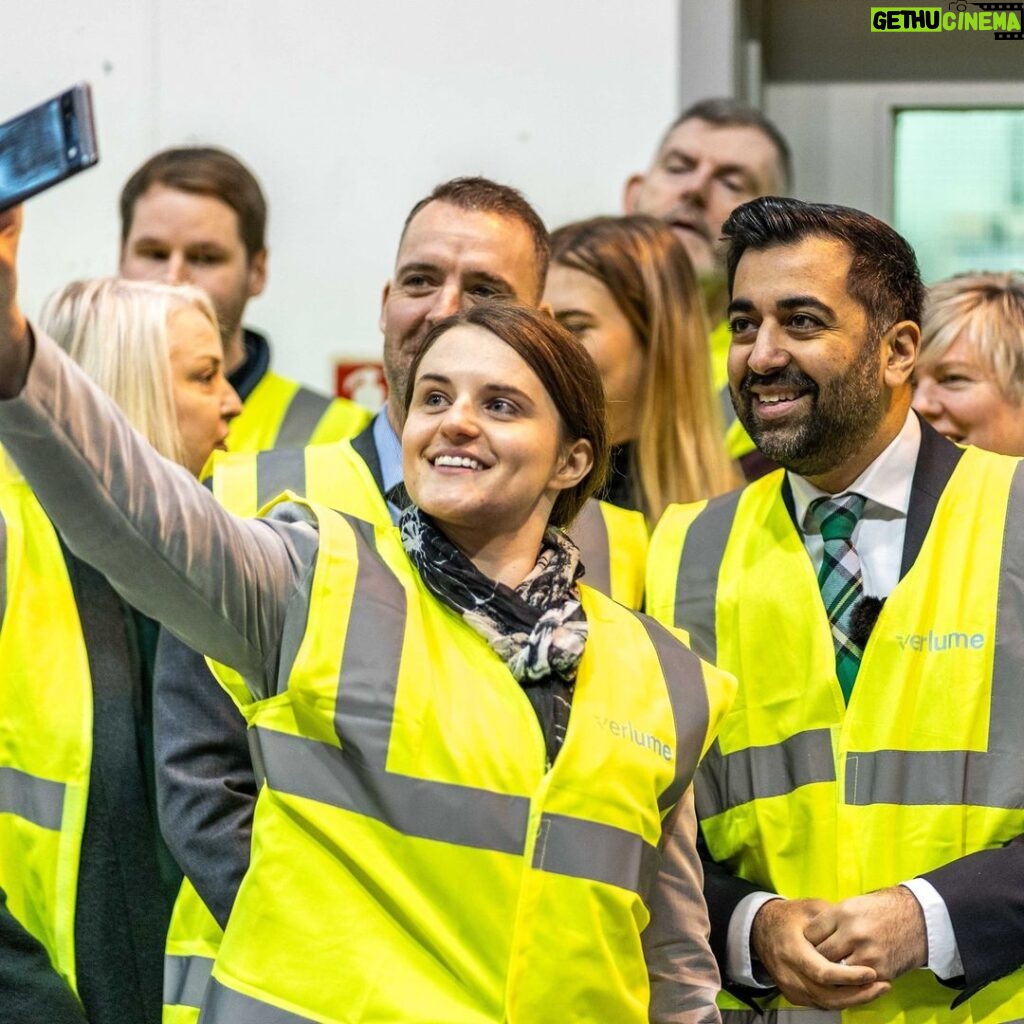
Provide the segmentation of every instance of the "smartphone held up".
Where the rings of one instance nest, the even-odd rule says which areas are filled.
[[[63,93],[7,121],[0,125],[0,211],[6,210],[97,163],[99,159],[92,110],[91,93],[88,84],[80,83]]]

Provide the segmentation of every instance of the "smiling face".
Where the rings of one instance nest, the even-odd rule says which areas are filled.
[[[400,422],[400,402],[405,393],[409,368],[432,325],[474,303],[496,297],[514,298],[529,305],[537,301],[540,289],[539,274],[533,238],[525,222],[491,212],[464,209],[440,200],[428,203],[409,223],[401,242],[392,280],[385,286],[379,325],[384,335],[384,365],[389,388],[389,414],[394,426]]]
[[[962,334],[939,357],[929,360],[927,351],[916,369],[913,406],[939,432],[954,441],[1009,455],[1024,455],[1024,408],[1006,396],[999,385],[992,370],[981,361],[970,335]]]
[[[184,307],[173,313],[168,320],[167,329],[173,400],[182,446],[185,467],[198,477],[209,457],[215,449],[225,450],[230,420],[240,412],[241,404],[237,394],[224,376],[221,339],[213,324],[194,307]]]
[[[483,549],[506,544],[532,552],[528,559],[531,568],[558,493],[578,483],[590,468],[589,443],[565,438],[561,417],[539,378],[522,357],[492,333],[476,325],[458,325],[440,336],[420,361],[402,436],[404,479],[410,496],[470,558]]]
[[[796,244],[746,251],[738,263],[729,311],[732,340],[729,356],[730,387],[737,415],[760,450],[770,458],[833,493],[848,485],[895,437],[903,423],[910,398],[909,378],[916,352],[916,325],[900,322],[879,338],[872,337],[865,308],[846,289],[852,253],[842,241],[812,236]]]
[[[609,441],[614,445],[634,439],[638,436],[641,410],[638,402],[646,361],[645,352],[635,331],[606,286],[597,277],[575,268],[553,262],[548,272],[544,300],[552,309],[559,322],[578,337],[594,360],[602,379],[608,410]]]
[[[658,217],[670,225],[680,238],[698,274],[707,275],[721,268],[719,240],[723,223],[737,206],[759,196],[781,192],[784,185],[778,154],[770,138],[756,127],[737,125],[716,125],[698,118],[690,118],[675,127],[666,137],[647,175],[633,177],[627,184],[625,204],[627,213],[643,213]]]
[[[232,208],[213,196],[188,192],[155,183],[135,202],[130,228],[121,250],[120,274],[127,279],[157,281],[169,284],[193,284],[203,289],[212,301],[217,313],[230,371],[243,361],[242,318],[247,301],[263,291],[266,273],[266,250],[261,250],[249,258],[240,234],[238,216]]]

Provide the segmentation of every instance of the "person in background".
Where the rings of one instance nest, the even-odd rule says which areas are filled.
[[[265,290],[269,255],[266,242],[267,203],[255,175],[236,157],[215,147],[185,147],[165,150],[148,159],[127,181],[120,196],[121,243],[119,273],[128,279],[194,284],[208,293],[219,318],[227,376],[243,403],[242,412],[232,426],[232,450],[252,452],[277,447],[332,441],[354,435],[366,425],[371,415],[353,402],[327,397],[271,371],[268,339],[243,323],[247,303]]]
[[[72,544],[116,579],[124,594],[219,662],[218,674],[247,715],[264,774],[254,826],[253,859],[233,909],[202,1014],[206,1022],[305,1020],[471,1021],[612,1020],[622,1023],[718,1021],[693,837],[689,781],[731,699],[734,680],[698,660],[670,631],[579,583],[578,551],[564,532],[608,465],[600,376],[583,348],[546,313],[488,302],[435,324],[410,367],[403,405],[402,454],[410,499],[398,527],[376,527],[321,506],[286,501],[263,520],[238,519],[144,445],[76,367],[17,309],[15,272],[18,211],[0,218],[0,396],[0,437]]]
[[[699,101],[681,113],[666,132],[647,172],[629,177],[624,192],[624,212],[649,214],[663,220],[675,231],[689,255],[701,283],[712,328],[710,339],[713,378],[725,417],[726,441],[730,455],[739,461],[747,479],[754,479],[774,467],[757,449],[735,417],[729,397],[727,364],[730,336],[725,317],[727,294],[721,226],[736,207],[758,196],[786,193],[791,188],[792,167],[790,147],[777,127],[758,110],[731,98],[710,98]]]
[[[959,444],[969,444],[1008,455],[1024,456],[1024,275],[1018,272],[960,274],[938,282],[928,290],[924,306],[921,354],[916,368],[913,406],[938,431]]]
[[[78,1019],[53,1006],[55,1000],[71,1004],[88,1024],[155,1024],[160,1020],[164,937],[181,874],[159,836],[155,803],[151,689],[157,625],[122,600],[101,575],[70,553],[13,463],[5,458],[0,484],[0,511],[6,579],[0,637],[2,743],[0,747],[0,888],[6,895],[6,912],[0,906],[0,977],[4,982],[2,1017],[6,1024]],[[223,373],[223,351],[214,309],[199,289],[102,279],[70,284],[47,301],[39,322],[121,408],[157,451],[179,465],[184,476],[196,476],[215,449],[223,448],[240,403]]]
[[[544,296],[559,321],[583,342],[600,370],[607,400],[612,453],[610,478],[602,497],[616,504],[642,510],[652,527],[668,504],[713,497],[734,487],[740,481],[723,443],[720,411],[712,393],[705,317],[697,283],[687,252],[670,228],[655,218],[639,215],[628,217],[600,217],[563,226],[552,234],[552,256]]]

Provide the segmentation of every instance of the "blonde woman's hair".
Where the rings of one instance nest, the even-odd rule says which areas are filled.
[[[966,337],[973,346],[982,365],[987,367],[1004,396],[1014,404],[1024,404],[1024,273],[1011,272],[974,272],[961,274],[939,281],[927,290],[922,319],[922,342],[918,365],[931,364],[939,360],[959,338]]]
[[[174,405],[168,335],[168,320],[176,311],[194,307],[217,329],[217,317],[209,300],[199,288],[110,278],[70,282],[47,299],[40,315],[40,325],[118,405],[135,428],[165,457],[183,464],[184,452]]]
[[[623,217],[600,217],[564,226],[552,234],[552,262],[581,271],[601,281],[631,325],[646,355],[646,365],[636,402],[641,414],[631,470],[635,500],[651,523],[657,520],[668,504],[709,498],[738,485],[737,471],[726,450],[721,412],[712,384],[707,323],[697,279],[685,249],[670,228],[654,217],[638,215]]]

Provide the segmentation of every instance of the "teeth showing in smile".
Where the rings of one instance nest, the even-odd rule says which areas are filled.
[[[765,395],[760,395],[759,399],[762,404],[774,404],[786,401],[794,401],[800,396],[796,393],[785,393],[787,394]]]
[[[484,468],[482,464],[476,460],[465,456],[441,455],[434,459],[434,466],[444,466],[479,470]]]

